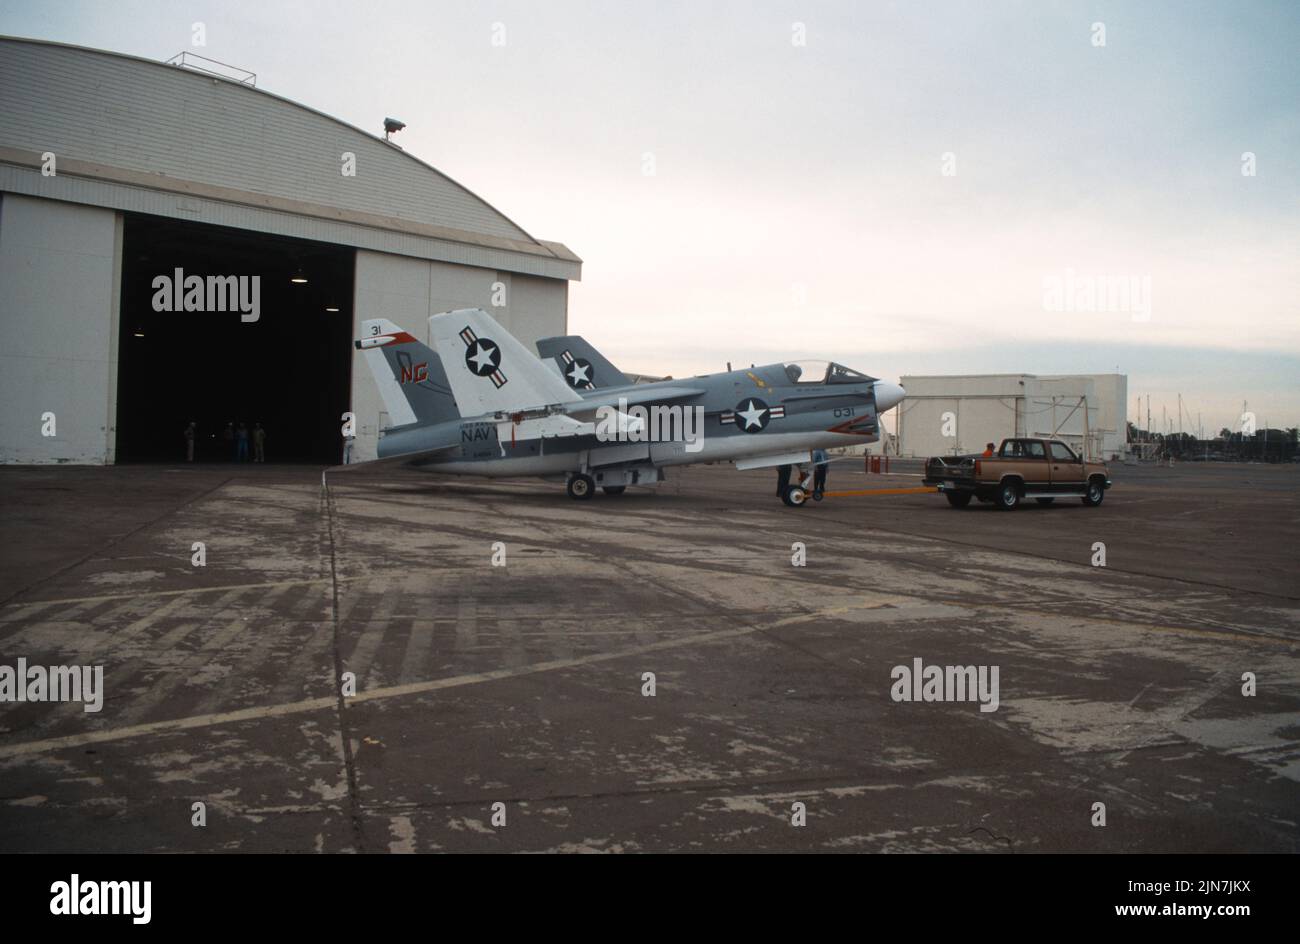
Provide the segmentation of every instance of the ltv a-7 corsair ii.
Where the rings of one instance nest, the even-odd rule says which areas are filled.
[[[365,320],[356,347],[364,353],[392,422],[378,442],[379,460],[399,461],[436,473],[494,476],[536,476],[566,481],[569,496],[588,500],[599,485],[607,495],[619,495],[630,485],[651,485],[662,481],[666,467],[730,461],[740,470],[786,465],[798,466],[800,473],[781,498],[790,506],[803,505],[809,493],[812,450],[874,442],[879,438],[879,415],[903,401],[903,389],[832,362],[779,363],[678,380],[634,384],[580,337],[551,338],[538,343],[542,358],[533,354],[482,309],[465,309],[433,315],[428,321],[432,349],[388,319]]]

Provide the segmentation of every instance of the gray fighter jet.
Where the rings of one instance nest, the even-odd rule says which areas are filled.
[[[432,349],[387,319],[364,320],[356,348],[363,352],[392,421],[379,440],[379,457],[439,473],[494,476],[535,476],[565,480],[570,497],[589,500],[599,485],[607,495],[621,494],[628,485],[650,485],[662,481],[665,467],[727,461],[744,470],[792,464],[800,471],[781,498],[789,506],[801,506],[809,495],[812,450],[875,442],[879,437],[879,415],[904,400],[902,388],[828,361],[779,363],[679,380],[634,384],[580,337],[551,338],[538,344],[545,361],[531,352],[482,309],[465,309],[434,315],[428,320]]]

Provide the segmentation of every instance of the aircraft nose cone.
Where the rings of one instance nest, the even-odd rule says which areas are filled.
[[[882,413],[902,402],[905,397],[905,391],[901,386],[883,381],[878,381],[874,384],[877,412]]]

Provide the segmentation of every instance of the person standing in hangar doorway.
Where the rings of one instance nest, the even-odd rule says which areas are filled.
[[[265,463],[264,446],[266,433],[260,422],[254,424],[252,435],[252,439],[254,450],[254,462],[261,463]]]
[[[186,427],[183,433],[186,445],[186,461],[190,463],[194,462],[197,433],[197,425],[195,421],[191,420]]]
[[[249,455],[249,432],[246,424],[241,421],[238,425],[235,432],[236,450],[236,462],[244,462],[248,461]]]
[[[235,443],[235,431],[233,421],[227,423],[223,432],[223,439],[225,443],[228,456],[235,460],[238,458]]]

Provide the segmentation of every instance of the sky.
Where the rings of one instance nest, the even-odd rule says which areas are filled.
[[[535,237],[563,242],[584,260],[582,280],[571,285],[569,325],[626,371],[680,376],[744,364],[826,357],[882,378],[939,373],[1126,373],[1132,420],[1140,397],[1174,413],[1178,395],[1207,431],[1239,426],[1242,403],[1272,427],[1300,426],[1300,43],[1300,4],[1289,2],[734,2],[311,2],[0,2],[0,33],[61,41],[163,60],[185,49],[253,71],[260,87],[379,134],[385,115],[406,121],[398,143],[487,200]],[[204,24],[205,47],[192,45],[194,23]]]

